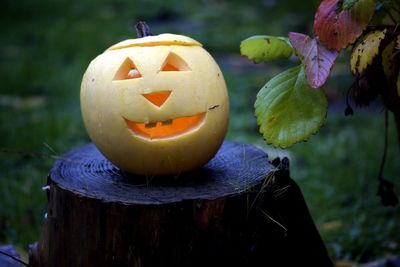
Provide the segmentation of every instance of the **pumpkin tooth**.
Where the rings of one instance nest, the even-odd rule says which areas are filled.
[[[156,127],[157,123],[158,122],[151,122],[153,123],[149,123],[145,124],[145,128],[152,128]]]
[[[172,119],[168,119],[170,120],[162,121],[161,124],[164,125],[171,125],[172,123]]]

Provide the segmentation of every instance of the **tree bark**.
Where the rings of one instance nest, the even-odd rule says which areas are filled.
[[[264,151],[251,146],[237,143],[225,142],[216,156],[201,169],[174,177],[140,177],[122,172],[103,157],[92,144],[75,149],[56,162],[49,175],[48,209],[47,216],[39,242],[30,247],[30,266],[56,267],[85,266],[135,266],[139,267],[164,266],[286,266],[291,263],[300,266],[332,266],[323,243],[309,213],[299,188],[289,176],[288,164],[270,164]]]

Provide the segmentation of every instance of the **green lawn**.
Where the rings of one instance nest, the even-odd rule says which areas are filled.
[[[134,37],[132,26],[137,20],[147,20],[155,33],[172,32],[189,35],[200,41],[215,55],[223,70],[229,89],[231,105],[231,119],[227,139],[251,143],[264,148],[273,156],[290,155],[292,175],[301,187],[312,214],[333,258],[364,261],[382,257],[400,250],[400,208],[382,207],[377,196],[377,174],[383,146],[383,114],[378,107],[366,111],[356,110],[356,116],[344,118],[341,97],[350,83],[348,66],[342,63],[338,65],[327,87],[327,93],[333,101],[325,125],[319,133],[306,142],[285,151],[265,145],[259,132],[253,115],[253,104],[257,91],[271,76],[282,70],[285,65],[254,66],[237,56],[240,40],[255,34],[285,34],[289,31],[309,32],[316,1],[310,1],[309,7],[301,1],[285,0],[269,7],[268,1],[252,5],[243,1],[207,1],[207,5],[200,1],[88,1],[84,3],[77,1],[58,1],[42,0],[27,2],[5,1],[0,12],[2,31],[0,38],[0,150],[0,243],[13,243],[23,248],[38,238],[45,211],[46,197],[41,188],[46,182],[46,176],[55,158],[73,147],[89,142],[82,122],[79,105],[79,90],[81,78],[90,60],[110,45],[124,39]],[[385,175],[395,183],[399,192],[400,165],[398,159],[399,151],[393,123],[390,128],[390,146]]]

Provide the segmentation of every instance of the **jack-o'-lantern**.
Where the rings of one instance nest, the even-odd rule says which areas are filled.
[[[84,74],[81,86],[81,108],[85,126],[91,139],[106,158],[123,170],[142,175],[159,175],[178,174],[200,167],[213,157],[222,143],[227,129],[229,108],[228,94],[222,73],[215,61],[200,43],[186,36],[170,34],[163,34],[122,41],[112,46],[93,60]]]

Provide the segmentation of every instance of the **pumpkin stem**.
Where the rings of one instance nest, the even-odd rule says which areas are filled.
[[[152,34],[149,27],[146,22],[142,21],[139,21],[135,26],[137,34],[137,37],[140,38],[148,36],[151,36]]]

